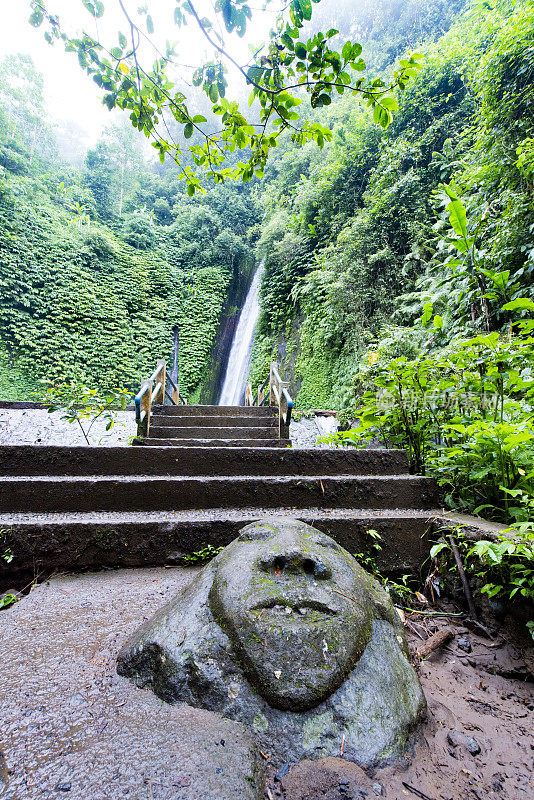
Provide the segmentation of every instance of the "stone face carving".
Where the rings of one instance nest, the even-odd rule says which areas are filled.
[[[272,519],[245,526],[239,537],[201,571],[186,591],[158,613],[121,650],[117,670],[170,703],[179,701],[212,710],[251,726],[263,747],[278,760],[289,761],[340,754],[342,741],[344,757],[368,767],[403,757],[411,735],[426,705],[417,676],[408,661],[403,628],[387,594],[336,541],[302,522]]]

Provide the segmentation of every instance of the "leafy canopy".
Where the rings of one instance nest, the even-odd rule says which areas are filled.
[[[130,112],[132,125],[151,139],[163,163],[168,153],[181,166],[184,157],[181,144],[170,136],[167,120],[174,119],[186,140],[194,138],[188,149],[196,166],[202,168],[217,183],[233,177],[248,181],[256,174],[261,177],[271,149],[276,146],[282,131],[289,131],[292,141],[300,145],[313,140],[320,148],[333,137],[330,129],[319,122],[307,120],[297,109],[302,102],[301,91],[308,93],[312,109],[328,106],[336,94],[350,93],[373,108],[374,122],[386,128],[398,106],[393,92],[404,89],[410,79],[419,72],[421,55],[415,53],[401,60],[388,84],[380,78],[364,78],[366,64],[361,57],[362,47],[358,42],[345,41],[339,51],[332,48],[332,41],[339,32],[334,28],[307,39],[302,35],[305,23],[312,18],[312,0],[290,0],[288,13],[279,13],[267,44],[256,51],[250,64],[239,64],[217,29],[243,37],[253,13],[246,0],[216,0],[212,19],[200,15],[194,0],[178,0],[174,9],[174,24],[180,28],[192,23],[197,27],[213,50],[213,58],[195,69],[192,85],[202,88],[220,125],[217,131],[211,132],[206,116],[190,111],[190,102],[170,76],[178,53],[175,45],[167,44],[164,54],[150,39],[155,30],[148,4],[138,9],[136,18],[126,8],[123,0],[117,0],[128,33],[118,32],[116,45],[109,47],[85,31],[80,37],[73,37],[63,30],[60,18],[49,10],[49,0],[30,0],[32,11],[30,21],[36,28],[45,24],[45,37],[51,44],[59,39],[67,51],[76,52],[81,66],[105,92],[103,102],[111,109],[116,107]],[[227,98],[227,66],[232,66],[251,89],[249,104],[251,111],[247,119],[236,101]],[[186,165],[181,168],[190,195],[201,189],[200,180],[193,167]],[[78,0],[95,21],[104,15],[106,6],[101,0]],[[139,48],[148,41],[156,55],[151,67],[145,64]],[[245,151],[245,159],[225,166],[236,151]]]

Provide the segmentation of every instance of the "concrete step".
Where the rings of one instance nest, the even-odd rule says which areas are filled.
[[[236,406],[187,405],[173,406],[153,406],[154,413],[172,416],[221,416],[225,417],[246,416],[272,416],[277,418],[279,413],[277,407],[273,406],[254,407]]]
[[[16,445],[0,446],[0,475],[14,476],[63,475],[195,475],[204,476],[215,475],[304,475],[319,474],[323,476],[343,474],[364,475],[398,475],[408,473],[408,459],[405,450],[381,449],[286,449],[281,453],[279,441],[260,440],[263,449],[227,447],[225,440],[205,440],[211,447],[193,446],[193,440],[187,440],[189,447],[158,446],[168,440],[144,440],[139,441],[150,445],[150,449],[141,450],[137,447],[107,447]]]
[[[189,477],[137,475],[133,476],[71,476],[60,475],[56,476],[5,476],[0,483],[0,512],[49,511],[133,511],[178,510],[223,507],[262,507],[274,509],[281,506],[302,509],[314,507],[327,508],[353,507],[378,509],[393,508],[430,508],[436,504],[436,486],[432,479],[419,476],[305,476]]]
[[[197,427],[201,428],[220,427],[236,428],[253,427],[263,427],[272,428],[278,426],[278,419],[273,416],[215,416],[211,415],[191,417],[193,416],[187,416],[155,414],[151,416],[151,430],[154,426],[159,427]]]
[[[132,441],[134,446],[145,446],[158,447],[193,448],[201,447],[208,448],[217,448],[222,447],[241,448],[291,448],[291,440],[275,439],[268,438],[262,439],[197,439],[165,438],[160,437],[154,438],[138,437]],[[204,433],[204,430],[197,430],[197,434]]]
[[[97,569],[103,567],[135,567],[177,563],[185,554],[197,551],[206,543],[216,547],[224,546],[232,541],[246,524],[264,518],[300,519],[330,535],[351,553],[373,553],[380,571],[417,571],[428,556],[427,534],[438,526],[440,510],[421,511],[392,509],[374,510],[351,508],[310,508],[304,509],[255,507],[250,509],[216,508],[199,511],[156,511],[148,512],[50,513],[0,514],[0,528],[9,531],[7,543],[15,556],[9,566],[0,559],[0,575],[39,571]],[[368,530],[375,530],[382,536],[381,551],[372,550]]]
[[[168,425],[163,426],[159,425],[151,425],[149,431],[149,438],[171,438],[192,439],[199,438],[200,431],[204,438],[217,439],[226,439],[230,438],[239,439],[271,439],[279,436],[277,427],[191,427],[176,427]]]

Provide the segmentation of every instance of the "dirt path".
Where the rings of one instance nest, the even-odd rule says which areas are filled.
[[[379,770],[370,779],[358,768],[340,759],[325,759],[319,762],[305,762],[290,769],[287,775],[275,781],[271,774],[265,798],[282,798],[286,800],[357,800],[381,796],[395,800],[498,800],[534,800],[534,693],[533,688],[534,654],[521,626],[509,621],[502,628],[496,640],[492,642],[475,635],[461,624],[443,620],[433,626],[416,627],[422,636],[427,636],[432,627],[450,626],[455,631],[454,639],[443,649],[430,655],[418,668],[428,704],[428,719],[410,765],[403,773],[391,769]],[[410,632],[410,643],[414,649],[422,645],[422,640]],[[506,630],[509,642],[502,638]],[[472,651],[465,653],[461,645]]]

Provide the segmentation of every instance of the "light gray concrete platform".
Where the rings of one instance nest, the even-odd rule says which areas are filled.
[[[0,747],[6,762],[3,770],[0,758],[0,797],[4,800],[32,800],[63,797],[76,800],[257,800],[264,795],[261,765],[250,734],[240,725],[186,705],[168,706],[149,692],[138,689],[116,674],[115,663],[118,650],[130,634],[194,576],[196,569],[156,568],[60,576],[34,588],[28,596],[9,609],[0,612],[2,651],[0,662]],[[3,785],[7,769],[7,786]]]

